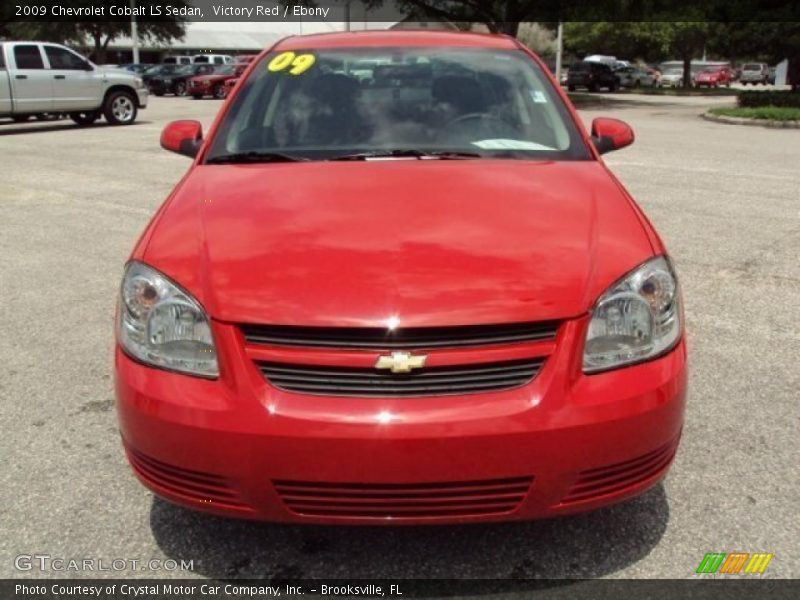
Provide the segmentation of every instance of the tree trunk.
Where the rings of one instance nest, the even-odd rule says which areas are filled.
[[[505,22],[497,23],[497,28],[498,32],[507,34],[516,37],[518,33],[520,25],[520,22],[512,22]]]
[[[106,61],[106,55],[105,48],[102,43],[101,35],[98,32],[93,35],[94,46],[93,57],[93,61],[97,64],[104,64]]]
[[[692,87],[691,62],[691,53],[682,57],[683,61],[683,88],[688,89]]]

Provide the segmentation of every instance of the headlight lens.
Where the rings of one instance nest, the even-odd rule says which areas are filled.
[[[118,316],[118,338],[121,345],[130,355],[142,362],[168,369],[206,377],[217,377],[219,373],[216,352],[208,316],[197,301],[159,272],[141,263],[131,262],[126,269],[121,288],[121,295]]]
[[[141,88],[143,86],[143,82],[142,78],[138,77],[135,77],[134,79],[134,83],[137,88]]]
[[[645,263],[616,283],[600,297],[593,309],[584,347],[583,370],[587,373],[593,373],[647,360],[654,358],[672,348],[679,338],[681,329],[680,318],[680,297],[677,280],[672,265],[666,257],[659,256]]]

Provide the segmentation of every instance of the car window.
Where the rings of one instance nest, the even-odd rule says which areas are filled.
[[[16,45],[14,49],[15,62],[18,69],[44,69],[44,63],[38,46],[34,45]]]
[[[589,159],[589,154],[564,103],[550,83],[547,75],[523,51],[456,48],[390,48],[333,49],[288,53],[269,53],[253,71],[222,121],[208,158],[239,152],[281,152],[317,160],[364,152],[377,153],[398,150],[421,152],[463,152],[501,158],[538,158]]]
[[[746,64],[743,69],[749,71],[758,71],[762,68],[760,64]]]
[[[46,45],[45,49],[51,69],[76,70],[85,70],[87,62],[68,50],[59,47]]]
[[[224,61],[222,57],[221,56],[218,56],[214,57],[214,64],[219,65],[224,64]]]
[[[209,61],[209,57],[207,56],[198,56],[194,58],[194,63],[198,64],[203,63],[208,63]]]
[[[5,69],[5,64],[4,49],[2,44],[0,44],[0,69]]]

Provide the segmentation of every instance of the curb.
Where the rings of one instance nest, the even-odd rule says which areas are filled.
[[[754,119],[716,115],[709,113],[703,113],[699,116],[708,121],[719,123],[734,125],[755,126],[759,127],[785,129],[800,129],[800,121],[773,121],[762,119]]]

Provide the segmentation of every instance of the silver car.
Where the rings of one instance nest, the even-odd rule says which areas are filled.
[[[668,69],[663,72],[659,81],[659,87],[683,87],[683,69]]]
[[[768,85],[770,73],[769,66],[765,63],[748,63],[743,66],[739,80],[743,85],[750,84],[756,85],[759,84]]]
[[[634,66],[626,66],[615,71],[620,80],[620,84],[624,87],[653,87],[656,83],[655,77],[645,69]]]

